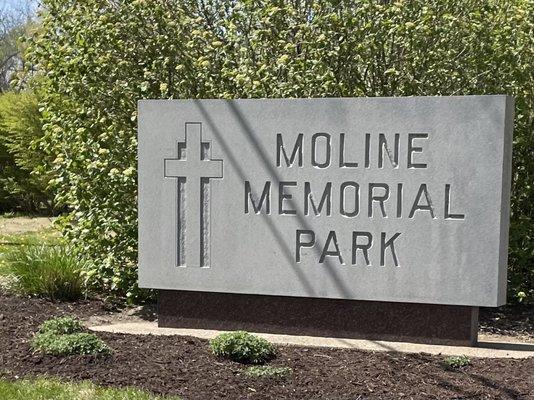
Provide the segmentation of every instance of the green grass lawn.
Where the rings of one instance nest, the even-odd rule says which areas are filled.
[[[14,216],[3,214],[5,215],[0,215],[0,254],[5,252],[14,246],[27,245],[39,245],[46,244],[50,245],[59,244],[61,240],[60,234],[58,230],[50,224],[43,227],[34,227],[30,217],[14,215]],[[6,225],[10,225],[9,224],[18,226],[16,229],[6,229]]]
[[[20,380],[13,382],[4,380],[0,380],[0,399],[19,400],[179,400],[179,397],[165,397],[157,396],[141,390],[132,388],[122,389],[115,389],[99,387],[89,382],[77,383],[67,383],[52,379],[46,379],[42,378],[35,380]]]

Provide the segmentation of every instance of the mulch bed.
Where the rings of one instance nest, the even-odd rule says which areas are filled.
[[[29,341],[40,323],[49,317],[65,314],[75,314],[82,318],[110,312],[104,303],[96,300],[73,303],[53,303],[38,299],[20,298],[0,292],[0,377],[12,379],[46,374],[72,380],[91,380],[98,384],[109,386],[134,386],[163,394],[177,394],[186,399],[393,399],[402,398],[425,399],[534,399],[534,359],[473,359],[471,365],[459,371],[445,370],[441,363],[442,357],[423,354],[402,354],[341,349],[327,349],[296,347],[279,347],[279,356],[269,365],[288,366],[295,371],[290,378],[279,380],[246,378],[243,373],[244,366],[233,362],[217,359],[209,353],[207,341],[188,337],[139,336],[104,333],[98,335],[114,349],[113,355],[103,357],[75,356],[62,358],[31,353]]]
[[[483,333],[500,335],[515,336],[521,339],[534,339],[534,307],[530,306],[519,305],[514,307],[506,306],[495,308],[482,308],[480,312],[479,332]]]

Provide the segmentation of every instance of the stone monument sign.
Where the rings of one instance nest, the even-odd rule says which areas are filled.
[[[498,95],[484,96],[386,98],[208,100],[148,100],[139,102],[139,283],[141,287],[185,291],[468,306],[498,306],[506,303],[506,279],[513,115],[513,98]]]

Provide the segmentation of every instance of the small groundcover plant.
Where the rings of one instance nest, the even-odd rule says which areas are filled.
[[[276,378],[274,379],[286,378],[292,374],[292,369],[288,367],[259,366],[252,366],[248,368],[244,372],[247,377],[254,378]]]
[[[65,316],[48,320],[41,324],[39,329],[39,333],[46,334],[64,335],[78,333],[84,331],[84,327],[80,320],[74,317],[70,316]]]
[[[461,356],[454,356],[446,357],[443,362],[446,368],[451,369],[459,369],[467,366],[470,364],[470,360],[468,356],[463,355]]]
[[[32,342],[32,348],[45,354],[56,355],[72,355],[76,354],[83,355],[88,355],[109,354],[111,350],[105,343],[94,334],[85,332],[82,323],[74,317],[67,316],[52,319],[43,323],[40,327]]]
[[[276,349],[271,343],[264,339],[244,331],[238,331],[234,332],[222,333],[210,341],[210,346],[212,351],[216,356],[230,359],[234,361],[249,364],[261,364],[274,358],[276,354]]]

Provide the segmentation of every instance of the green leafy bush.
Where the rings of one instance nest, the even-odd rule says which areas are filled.
[[[459,369],[467,366],[470,365],[470,360],[467,356],[463,355],[461,356],[454,356],[446,357],[443,362],[446,368],[453,369]]]
[[[52,319],[46,321],[41,325],[39,329],[39,333],[60,335],[78,333],[83,332],[84,328],[80,320],[74,317],[70,316],[65,316]]]
[[[37,96],[31,92],[23,92],[19,93],[9,92],[0,95],[0,211],[18,211],[51,213],[53,208],[52,195],[47,188],[50,177],[45,171],[44,153],[37,151],[37,142],[43,135]]]
[[[39,66],[38,86],[43,94],[44,134],[40,149],[49,159],[48,169],[56,176],[50,183],[58,192],[56,200],[72,210],[65,220],[65,232],[88,255],[99,262],[90,276],[100,287],[133,300],[142,295],[136,285],[137,242],[136,173],[136,104],[140,98],[222,98],[456,95],[505,93],[516,97],[511,220],[509,287],[514,298],[521,291],[524,303],[534,299],[534,158],[532,154],[534,143],[534,5],[532,0],[491,1],[464,0],[460,1],[414,0],[401,2],[312,0],[308,1],[271,0],[245,1],[148,0],[126,1],[94,0],[43,0],[42,25],[30,40],[27,59]]]
[[[12,276],[11,287],[17,292],[27,295],[41,296],[53,300],[66,300],[70,301],[82,298],[86,290],[85,285],[85,279],[81,271],[90,264],[83,260],[69,247],[44,245],[23,245],[10,247],[3,254],[2,260],[3,264],[2,273]]]
[[[34,337],[32,341],[32,348],[45,354],[56,355],[72,355],[76,354],[83,355],[109,354],[111,350],[107,345],[94,334],[85,332],[83,326],[79,320],[73,317],[66,316],[53,319],[46,321],[39,327],[39,331]]]
[[[108,346],[94,334],[82,332],[83,333],[77,333],[65,335],[57,335],[53,333],[39,333],[33,338],[32,346],[34,349],[50,355],[86,355],[109,354],[110,350]]]
[[[276,349],[271,343],[264,339],[243,331],[237,331],[220,334],[210,341],[210,346],[214,355],[230,359],[242,363],[261,364],[275,357],[276,353]]]
[[[277,379],[286,378],[292,374],[292,369],[288,367],[283,367],[261,366],[250,366],[245,371],[245,375],[252,378],[275,378]]]

